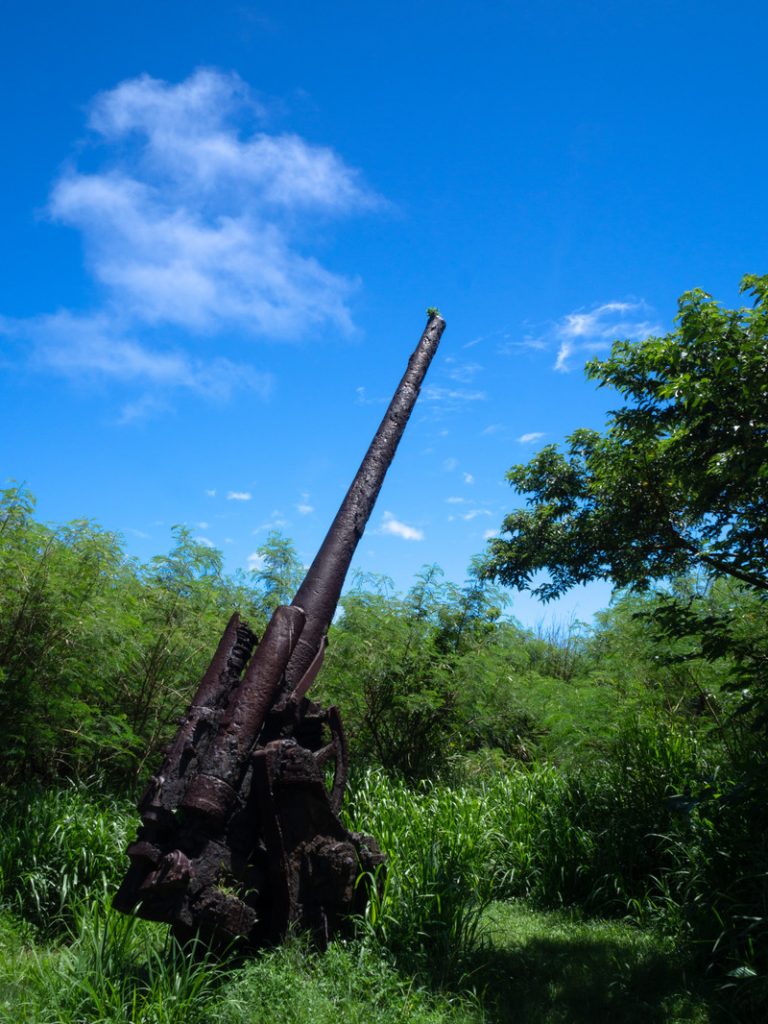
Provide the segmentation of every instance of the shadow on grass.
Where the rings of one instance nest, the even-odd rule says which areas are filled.
[[[680,1024],[707,1024],[728,1019],[718,1015],[702,991],[692,990],[682,961],[664,941],[622,922],[586,921],[561,913],[541,913],[515,904],[494,906],[485,921],[483,946],[467,963],[469,982],[483,995],[489,1024]]]

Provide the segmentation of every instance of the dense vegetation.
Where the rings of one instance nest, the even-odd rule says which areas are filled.
[[[741,700],[728,689],[736,664],[732,652],[720,657],[637,616],[664,605],[662,598],[626,594],[601,616],[598,627],[536,635],[502,616],[500,593],[475,577],[459,589],[430,566],[404,597],[390,593],[386,580],[359,580],[345,597],[318,690],[344,707],[356,768],[350,816],[380,838],[392,858],[387,889],[361,928],[360,946],[337,949],[332,964],[294,946],[239,973],[235,991],[278,984],[264,972],[290,972],[299,958],[324,992],[325,971],[348,970],[360,1000],[371,971],[408,1019],[440,1019],[458,1012],[444,996],[413,995],[401,972],[408,971],[447,990],[486,987],[486,1011],[506,1020],[496,975],[510,942],[535,919],[537,943],[551,929],[580,937],[560,955],[580,965],[596,934],[574,919],[525,918],[513,903],[502,950],[494,946],[501,904],[525,898],[530,906],[635,920],[658,938],[617,925],[607,948],[627,954],[614,989],[589,994],[588,1002],[618,1000],[632,1019],[643,1019],[636,975],[664,970],[662,997],[680,1003],[681,1020],[708,1019],[668,965],[672,948],[698,976],[711,978],[716,1000],[735,998],[744,1015],[765,998],[765,858],[764,759],[755,751],[751,715],[733,715]],[[0,991],[10,1014],[31,984],[28,1020],[120,1020],[128,999],[177,999],[174,1021],[217,998],[220,966],[194,978],[151,926],[115,920],[106,908],[133,823],[129,800],[185,704],[231,607],[238,606],[255,621],[262,620],[297,566],[289,541],[271,537],[262,570],[250,579],[225,577],[217,555],[178,530],[172,553],[143,566],[126,559],[116,538],[85,522],[54,530],[35,521],[30,495],[16,488],[3,494],[0,752],[4,780],[0,853],[5,958]],[[709,589],[705,604],[712,616],[728,614],[737,635],[755,640],[764,626],[758,599],[739,584],[722,581]],[[91,993],[97,966],[109,991]],[[461,1014],[481,1013],[475,1003],[462,1003]],[[687,593],[693,585],[684,579],[674,592]],[[384,964],[370,951],[387,950]]]
[[[652,581],[666,580],[700,568],[711,575],[733,577],[761,592],[768,588],[768,276],[747,275],[740,288],[754,296],[754,306],[727,310],[699,288],[679,299],[678,327],[666,336],[637,343],[615,341],[610,358],[587,363],[587,377],[617,392],[623,404],[611,413],[605,432],[578,429],[569,437],[566,454],[547,444],[529,464],[512,467],[507,476],[519,491],[529,494],[528,507],[514,512],[504,521],[504,536],[491,542],[487,570],[505,582],[531,589],[545,598],[559,594],[575,583],[603,577],[622,587],[647,588]],[[538,569],[547,569],[547,578],[539,584],[532,578]]]
[[[108,905],[135,822],[132,800],[184,707],[233,608],[257,626],[292,592],[301,569],[290,541],[273,533],[261,550],[261,569],[248,575],[225,576],[220,555],[177,528],[172,551],[144,565],[127,558],[117,537],[86,521],[53,528],[35,520],[32,495],[17,486],[0,495],[0,1020],[40,1022],[355,1021],[762,1021],[768,1007],[768,759],[766,755],[768,636],[764,579],[766,444],[766,279],[750,279],[756,310],[724,312],[699,292],[682,299],[679,333],[638,346],[621,346],[589,372],[629,398],[603,435],[576,433],[567,457],[551,447],[509,476],[533,496],[528,509],[513,514],[486,562],[474,565],[463,588],[447,582],[435,566],[425,568],[406,595],[395,594],[386,578],[357,578],[343,600],[316,693],[342,707],[354,760],[349,821],[377,837],[390,856],[386,884],[353,935],[317,955],[300,938],[245,965],[214,962],[203,950],[192,960],[169,942],[163,928],[113,915]],[[578,578],[611,575],[625,585],[594,626],[535,632],[504,615],[505,595],[489,581],[493,575],[552,593]],[[669,541],[654,563],[643,552],[654,543],[652,518],[636,515],[663,500],[670,514],[654,542]],[[643,502],[631,489],[641,453],[646,475],[637,485],[655,494]],[[608,549],[600,532],[617,506],[621,514]],[[721,393],[736,370],[743,397],[733,402]],[[721,429],[724,416],[746,415],[745,430]],[[691,481],[692,459],[708,479]]]

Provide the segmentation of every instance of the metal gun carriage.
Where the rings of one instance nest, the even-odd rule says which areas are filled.
[[[131,865],[113,901],[116,909],[167,923],[182,938],[198,934],[213,944],[257,947],[279,942],[293,926],[309,930],[324,944],[348,916],[363,911],[372,881],[382,874],[385,858],[373,838],[346,830],[339,817],[347,779],[348,753],[340,712],[311,701],[306,695],[321,667],[331,624],[349,566],[417,398],[446,323],[434,310],[384,417],[327,534],[291,604],[276,609],[261,639],[234,614],[159,769],[139,802],[141,822],[137,839],[127,848]]]

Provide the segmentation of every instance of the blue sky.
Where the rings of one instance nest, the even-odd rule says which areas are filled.
[[[225,553],[228,568],[246,568],[271,527],[281,529],[310,560],[347,487],[424,324],[426,306],[438,304],[448,323],[443,342],[358,554],[357,568],[388,574],[405,589],[423,564],[436,562],[456,581],[517,499],[503,478],[508,467],[580,426],[600,427],[612,400],[584,381],[580,367],[617,337],[637,338],[670,330],[678,294],[699,285],[731,305],[744,272],[766,272],[766,6],[755,2],[424,2],[356,3],[43,2],[7,0],[0,43],[0,115],[5,145],[0,171],[0,403],[3,479],[26,480],[46,521],[88,517],[123,535],[130,552],[144,558],[169,549],[171,524],[184,523]],[[609,588],[595,585],[547,607],[515,595],[510,611],[525,623],[589,615],[608,601]]]

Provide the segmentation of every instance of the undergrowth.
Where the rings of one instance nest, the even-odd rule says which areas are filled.
[[[483,911],[492,901],[523,898],[542,908],[577,907],[590,914],[626,918],[656,929],[690,953],[700,973],[715,980],[721,994],[744,1015],[764,1013],[768,1000],[768,845],[765,812],[756,792],[714,770],[690,732],[632,727],[623,732],[610,757],[565,773],[552,766],[523,767],[442,787],[412,788],[371,771],[356,782],[350,814],[353,822],[376,835],[389,857],[389,872],[381,894],[369,905],[366,927],[398,957],[437,978],[463,976],[469,969]]]
[[[0,906],[7,906],[47,935],[58,934],[73,922],[73,915],[85,897],[91,899],[114,888],[123,869],[125,849],[137,826],[136,809],[126,800],[100,795],[98,785],[73,784],[57,790],[31,787],[0,792]]]
[[[765,814],[758,789],[715,770],[690,734],[646,727],[626,729],[610,756],[568,771],[540,764],[481,774],[455,771],[451,783],[410,786],[374,770],[360,775],[352,785],[347,823],[376,837],[389,859],[356,937],[321,956],[294,942],[243,967],[216,963],[202,955],[191,961],[169,942],[164,928],[113,914],[107,903],[125,867],[124,852],[136,825],[129,805],[82,787],[0,794],[0,1005],[6,1020],[64,1024],[124,1021],[158,1022],[210,1020],[205,1007],[216,1006],[216,1020],[250,1021],[256,1005],[281,1020],[332,1020],[334,1006],[345,1005],[346,1019],[443,1021],[459,1012],[447,992],[461,992],[461,1019],[480,1019],[497,996],[501,982],[488,965],[506,963],[489,939],[489,912],[512,900],[549,910],[567,908],[641,925],[659,950],[675,950],[686,970],[709,978],[717,996],[741,1022],[765,1019],[768,900]],[[280,992],[290,978],[310,979],[313,994],[282,1003]],[[528,971],[523,953],[509,959],[510,971]],[[538,940],[543,960],[534,968],[546,977],[546,941]],[[387,994],[381,1007],[365,986],[375,986]],[[578,953],[578,942],[559,951],[564,958]],[[619,973],[618,994],[630,983]],[[218,981],[226,974],[226,999]]]

